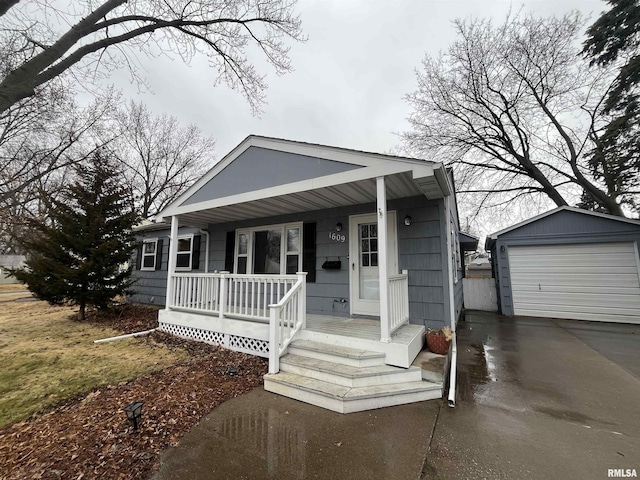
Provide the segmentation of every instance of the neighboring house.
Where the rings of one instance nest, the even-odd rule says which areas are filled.
[[[270,374],[265,377],[265,389],[342,412],[347,412],[439,397],[443,386],[421,381],[421,371],[410,366],[422,347],[425,328],[453,327],[461,312],[463,264],[458,235],[459,223],[451,173],[440,163],[255,136],[249,136],[190,189],[158,215],[159,224],[139,228],[143,242],[134,271],[137,293],[131,301],[166,305],[159,313],[159,326],[164,331],[269,358]]]
[[[488,236],[485,248],[490,251],[494,263],[500,309],[503,314],[640,324],[640,261],[638,253],[640,240],[640,221],[568,207],[560,207]]]
[[[0,255],[0,284],[14,284],[21,283],[14,277],[9,276],[9,269],[14,269],[24,267],[26,259],[25,255]]]

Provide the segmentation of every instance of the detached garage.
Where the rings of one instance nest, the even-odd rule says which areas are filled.
[[[487,237],[486,248],[491,252],[500,308],[503,314],[640,324],[640,261],[638,252],[640,241],[640,221],[626,219],[570,207],[560,207]]]

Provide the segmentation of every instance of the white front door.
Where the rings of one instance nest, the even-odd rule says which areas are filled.
[[[376,214],[361,215],[351,216],[349,232],[350,240],[350,287],[351,295],[350,302],[352,314],[358,314],[376,316],[380,316],[379,293],[380,289],[379,280],[378,257],[378,227]],[[398,271],[396,219],[396,212],[387,212],[388,274],[394,274]]]

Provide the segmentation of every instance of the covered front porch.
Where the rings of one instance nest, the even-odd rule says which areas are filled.
[[[308,314],[306,310],[306,272],[293,275],[262,275],[219,273],[186,274],[175,273],[170,276],[170,286],[166,309],[159,313],[160,328],[170,333],[218,344],[240,351],[269,358],[269,371],[276,374],[279,370],[279,358],[285,353],[290,342],[295,339],[320,341],[343,346],[384,352],[389,365],[408,367],[422,347],[423,326],[409,324],[408,272],[388,278],[387,285],[389,293],[389,315],[384,319],[358,317],[349,318],[326,315]]]
[[[160,215],[162,221],[171,221],[168,257],[166,303],[158,318],[161,330],[269,358],[269,374],[265,379],[266,389],[343,412],[427,399],[441,392],[441,386],[424,385],[419,369],[410,366],[422,347],[425,325],[445,325],[453,295],[445,265],[451,260],[450,207],[453,190],[445,167],[437,163],[254,137],[250,137]],[[181,241],[180,227],[200,228],[205,244],[204,272],[191,271],[201,264],[192,257],[194,239]]]

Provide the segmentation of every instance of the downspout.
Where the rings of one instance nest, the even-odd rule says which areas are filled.
[[[199,229],[200,233],[206,235],[205,249],[205,265],[204,272],[207,273],[209,272],[209,255],[210,239],[210,235],[208,231],[203,229]]]
[[[452,263],[452,247],[451,243],[452,239],[451,224],[451,194],[444,197],[445,205],[445,214],[447,253],[448,258],[447,262],[448,266],[449,298],[450,327],[452,332],[451,354],[451,358],[449,376],[449,386],[448,403],[449,407],[455,407],[456,385],[457,355],[456,329],[455,306],[454,279],[453,270],[456,266]]]

